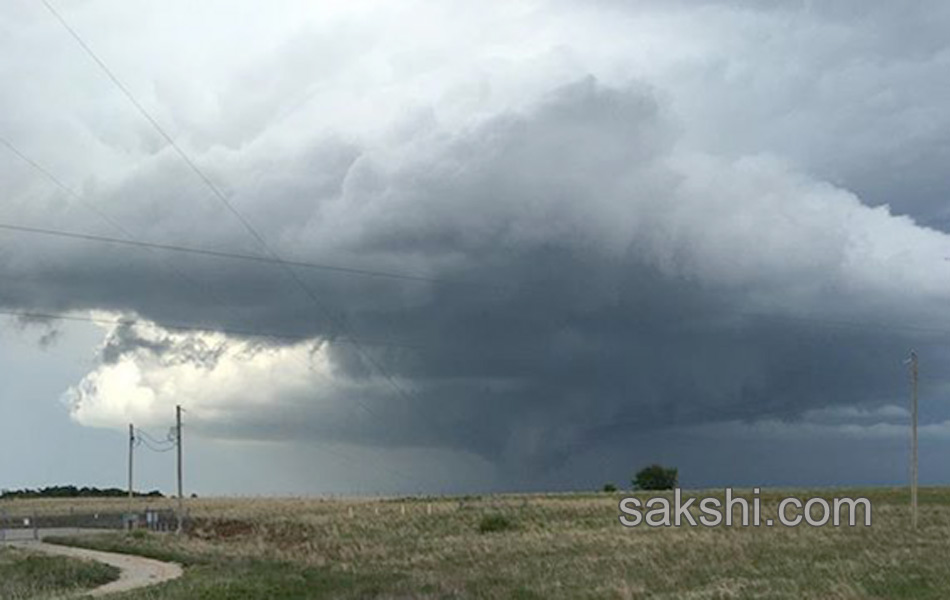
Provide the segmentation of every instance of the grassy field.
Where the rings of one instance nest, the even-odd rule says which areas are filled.
[[[618,501],[624,494],[513,495],[447,499],[323,500],[204,499],[187,501],[195,525],[188,535],[118,534],[82,541],[84,545],[179,561],[187,567],[184,578],[149,590],[122,595],[124,599],[406,598],[950,598],[950,489],[922,489],[920,529],[910,532],[907,491],[883,489],[766,492],[761,495],[763,518],[774,517],[780,497],[868,496],[873,504],[872,527],[706,527],[624,528],[618,523]],[[7,504],[8,513],[124,510],[125,501],[37,501]]]
[[[17,549],[0,547],[0,598],[8,600],[60,598],[105,584],[118,578],[118,569],[98,563],[62,557],[53,557]]]

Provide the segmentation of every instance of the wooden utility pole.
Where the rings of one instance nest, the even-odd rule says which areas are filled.
[[[912,527],[916,530],[918,522],[918,358],[916,352],[912,351],[910,359],[911,371],[911,437],[912,443],[910,477],[911,491]]]
[[[134,427],[130,422],[129,427],[129,440],[128,463],[128,511],[130,518],[133,511],[133,452],[135,440]]]
[[[180,405],[176,405],[176,435],[177,457],[177,476],[178,498],[177,533],[181,534],[183,527],[183,494],[182,471],[182,423],[181,416],[182,410]]]

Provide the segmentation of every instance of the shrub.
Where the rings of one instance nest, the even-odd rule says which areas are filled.
[[[608,493],[616,492],[617,491],[617,487],[615,484],[611,483],[605,483],[602,489],[603,492]]]
[[[486,533],[510,530],[515,528],[514,522],[507,516],[500,514],[491,514],[489,515],[485,515],[481,520],[478,527],[479,533]]]
[[[633,481],[634,488],[640,490],[668,490],[677,487],[678,481],[678,469],[674,468],[667,468],[658,464],[654,464],[639,471],[636,475]]]

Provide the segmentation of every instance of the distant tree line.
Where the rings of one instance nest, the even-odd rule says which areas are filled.
[[[48,498],[112,498],[127,497],[129,491],[115,488],[79,487],[71,485],[52,486],[36,489],[6,490],[0,490],[0,499],[25,499]],[[155,490],[146,493],[140,492],[133,492],[134,497],[147,498],[160,498],[164,496],[159,491]]]

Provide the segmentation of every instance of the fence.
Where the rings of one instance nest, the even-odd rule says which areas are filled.
[[[0,508],[0,542],[13,540],[38,539],[43,535],[94,530],[116,531],[136,529],[145,529],[157,532],[176,531],[178,524],[177,514],[172,509],[148,509],[135,513],[119,512],[72,512],[65,514],[39,514],[35,512],[11,511],[5,508]]]

